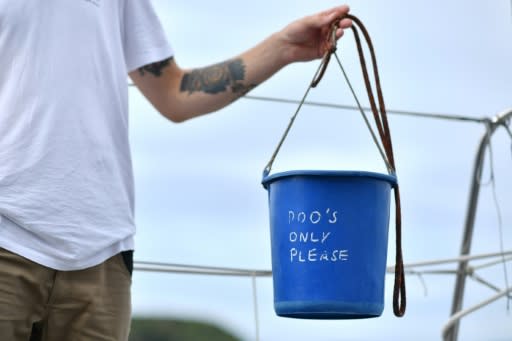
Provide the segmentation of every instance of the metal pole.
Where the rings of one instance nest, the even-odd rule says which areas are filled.
[[[499,114],[492,120],[488,120],[488,127],[485,133],[482,137],[477,152],[471,182],[471,187],[469,200],[465,223],[465,227],[462,240],[460,255],[464,256],[470,253],[477,207],[483,166],[485,153],[492,135],[498,126],[505,123],[512,115],[512,108]],[[452,304],[451,315],[453,316],[462,310],[462,306],[466,279],[468,267],[468,260],[463,260],[459,263]],[[456,320],[452,325],[443,332],[444,341],[457,341],[460,321]]]

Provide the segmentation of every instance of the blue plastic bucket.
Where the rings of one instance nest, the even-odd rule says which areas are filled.
[[[395,176],[371,172],[353,171],[323,171],[297,170],[264,176],[262,183],[268,191],[270,219],[272,263],[275,310],[278,316],[315,319],[347,319],[376,317],[381,315],[384,308],[384,289],[387,253],[390,200],[390,191],[397,181]]]

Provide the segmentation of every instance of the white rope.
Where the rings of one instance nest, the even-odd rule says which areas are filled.
[[[448,332],[453,325],[462,318],[467,315],[482,308],[491,303],[507,295],[512,292],[512,288],[504,290],[486,300],[467,309],[459,311],[459,312],[451,316],[450,318],[443,328],[442,333],[443,339],[445,339]]]
[[[477,266],[472,266],[472,269],[475,270],[481,269],[493,266],[499,264],[503,262],[503,259],[499,259],[499,260],[481,264]],[[506,257],[504,261],[507,262],[508,262],[512,260],[512,256],[508,256],[510,257]]]
[[[454,275],[458,273],[458,272],[459,271],[451,269],[453,270],[418,270],[420,271],[414,270],[407,270],[406,269],[405,274],[412,275],[416,275],[420,274],[425,275]],[[392,272],[386,271],[390,274]]]
[[[469,276],[470,278],[479,283],[497,292],[499,292],[503,289],[501,289],[490,282],[479,276],[474,273],[469,274]],[[509,295],[507,295],[508,298],[512,297]]]
[[[430,261],[426,261],[406,264],[404,264],[404,269],[409,268],[420,267],[425,266],[438,265],[451,263],[455,263],[472,260],[490,258],[496,257],[500,257],[504,255],[512,255],[512,250],[508,250],[510,251],[483,254],[462,256],[454,258],[442,259]],[[385,271],[394,273],[394,266],[389,266]]]
[[[204,266],[184,264],[138,261],[134,261],[134,270],[138,271],[176,273],[187,274],[226,276],[265,277],[272,277],[272,270],[260,270],[222,267]],[[473,260],[507,256],[512,255],[512,250],[502,252],[481,254],[464,256],[453,258],[435,260],[404,264],[404,269],[419,267],[445,264]],[[389,273],[394,273],[394,266],[390,266],[385,270]],[[510,261],[512,257],[507,257],[504,261]],[[484,266],[494,265],[496,263],[489,263]],[[499,263],[504,262],[501,259]]]
[[[453,269],[449,269],[447,270],[420,270],[422,271],[414,270],[408,270],[404,272],[407,274],[416,275],[420,273],[421,274],[446,275],[450,275],[457,274],[459,270]],[[476,266],[469,266],[466,272],[469,275],[477,270],[489,267],[503,263],[503,258],[495,261],[486,263]],[[510,256],[505,258],[505,262],[512,261],[512,256]],[[388,270],[387,272],[392,273]]]
[[[422,274],[435,275],[451,275],[458,274],[458,270],[454,269],[444,269],[440,270],[406,270],[405,273],[412,275]],[[504,263],[502,259],[487,263],[477,266],[469,266],[465,274],[471,275],[477,270]],[[512,261],[512,257],[506,257],[505,262]],[[390,273],[392,271],[386,271]]]
[[[265,272],[265,270],[254,270],[241,268],[223,267],[206,266],[198,265],[183,264],[175,263],[156,262],[144,261],[136,261],[135,264],[155,267],[174,268],[195,269],[211,271],[230,272],[245,272],[243,273],[251,272],[249,273],[256,272]]]
[[[465,273],[468,277],[481,284],[499,293],[502,289],[481,277],[475,273],[476,270],[495,265],[502,264],[504,260],[500,259],[500,260],[483,264],[477,267],[468,266]],[[404,274],[411,275],[416,275],[420,280],[424,288],[425,296],[427,296],[427,287],[422,275],[455,275],[459,273],[458,270],[451,270],[406,270]],[[506,257],[505,262],[511,261],[512,257]],[[507,295],[507,299],[512,299],[512,295]]]
[[[186,264],[168,263],[141,261],[134,261],[134,270],[146,272],[162,272],[167,273],[190,274],[204,275],[225,276],[260,277],[272,277],[272,270],[260,270],[236,268],[193,265]],[[403,268],[409,269],[426,266],[438,265],[473,260],[497,257],[508,256],[512,255],[512,250],[502,252],[463,256],[455,258],[442,259],[405,264]],[[421,273],[437,273],[441,274],[450,273],[457,273],[453,270],[441,270],[437,271],[424,271]],[[394,266],[390,266],[385,269],[389,273],[394,273]],[[417,275],[418,271],[410,270],[406,273]],[[511,261],[512,257],[507,257],[504,261]],[[497,263],[491,263],[485,264],[486,267]],[[498,263],[503,263],[501,259]],[[483,266],[479,266],[481,269]]]
[[[273,273],[270,271],[260,270],[240,269],[226,268],[202,266],[198,266],[182,264],[168,264],[160,263],[140,262],[134,261],[134,270],[145,272],[160,272],[167,273],[186,274],[203,275],[226,276],[251,277],[253,276],[258,277],[270,277]]]

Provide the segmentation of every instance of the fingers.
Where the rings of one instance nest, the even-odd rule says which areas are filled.
[[[335,7],[321,13],[320,14],[321,16],[325,18],[325,23],[329,23],[333,21],[338,18],[342,18],[346,16],[349,13],[350,9],[348,5],[343,5],[341,6]]]
[[[352,20],[345,18],[339,22],[338,27],[344,29],[348,28],[352,26]]]
[[[352,20],[351,20],[347,18],[343,18],[343,16],[340,18],[342,18],[337,24],[338,29],[336,31],[336,38],[338,39],[342,37],[344,32],[344,29],[347,29],[351,27],[352,25]],[[329,23],[335,22],[341,16],[335,16]],[[345,14],[346,15],[348,12],[345,13]]]
[[[328,25],[338,18],[342,18],[347,15],[350,9],[347,5],[335,7],[305,18],[306,23],[310,26],[320,28]]]
[[[336,31],[336,38],[338,39],[342,37],[344,33],[344,30],[340,28]]]

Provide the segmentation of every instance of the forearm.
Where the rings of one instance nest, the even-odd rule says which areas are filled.
[[[178,88],[174,89],[174,102],[172,115],[179,117],[179,121],[188,119],[220,109],[236,100],[269,78],[286,64],[277,36],[273,35],[251,49],[234,58],[218,64],[196,69],[184,70]]]
[[[291,23],[282,30],[272,35],[251,49],[234,58],[224,62],[201,68],[186,70],[180,69],[172,58],[148,65],[130,73],[131,78],[138,87],[157,109],[165,116],[173,121],[179,122],[217,110],[236,100],[259,84],[266,80],[287,64],[298,61],[306,61],[319,58],[327,51],[332,40],[328,38],[334,20],[338,20],[338,26],[336,30],[336,38],[340,38],[343,33],[343,29],[349,27],[352,23],[347,19],[339,20],[350,11],[347,6],[340,6],[335,8],[306,17]]]

